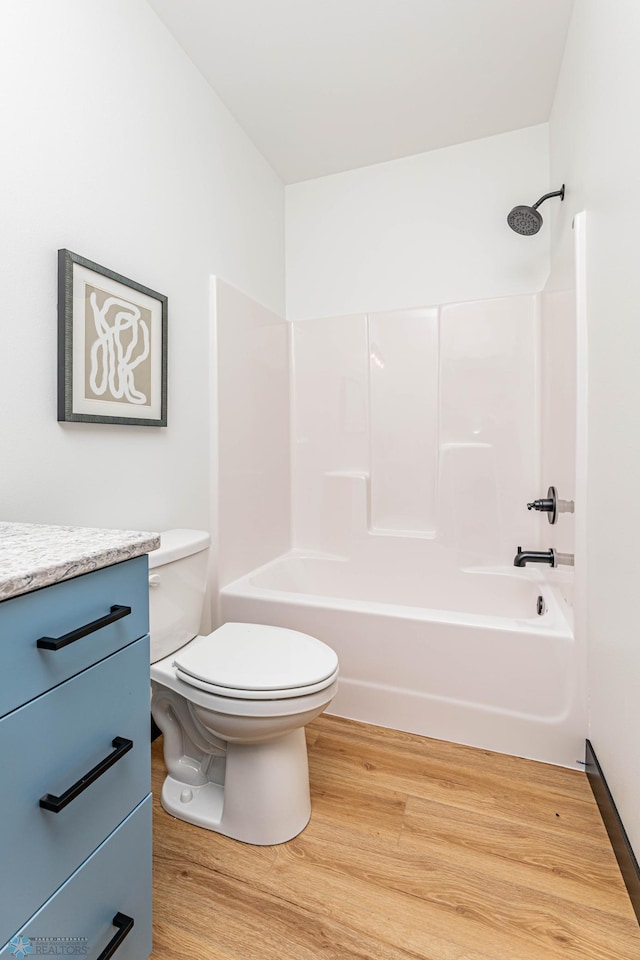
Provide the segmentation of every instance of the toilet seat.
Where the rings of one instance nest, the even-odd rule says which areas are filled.
[[[207,636],[198,636],[179,651],[172,662],[176,677],[188,685],[218,696],[249,700],[279,700],[293,698],[321,691],[334,683],[338,673],[338,659],[334,651],[318,639],[297,631],[259,624],[227,623]]]
[[[315,684],[277,689],[259,690],[247,690],[240,688],[230,688],[203,681],[184,673],[177,666],[175,670],[176,677],[191,686],[218,696],[243,700],[284,700],[308,695],[325,689],[337,679],[338,669],[326,679]]]

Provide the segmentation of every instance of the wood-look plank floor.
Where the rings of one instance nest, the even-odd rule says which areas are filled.
[[[180,960],[197,957],[213,960],[578,960],[640,960],[640,931],[585,774],[323,715],[307,728],[313,818],[300,836],[278,847],[251,847],[179,821],[164,813],[158,800],[164,773],[161,738],[153,744],[154,848],[154,960]]]

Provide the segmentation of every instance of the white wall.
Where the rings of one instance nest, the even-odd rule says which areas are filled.
[[[346,315],[537,292],[544,286],[549,270],[549,233],[546,229],[534,237],[519,237],[506,226],[506,215],[515,204],[531,204],[549,188],[547,124],[528,128],[286,187],[287,271],[287,319],[294,320]]]
[[[144,0],[26,0],[4,8],[0,41],[1,218],[0,223],[1,303],[0,400],[2,405],[0,493],[1,517],[6,520],[160,529],[175,525],[209,527],[209,274],[218,274],[282,315],[284,307],[283,186]],[[169,296],[169,387],[167,428],[56,423],[56,250],[65,247]]]
[[[587,304],[589,347],[588,560],[588,630],[590,691],[590,735],[636,854],[640,856],[640,634],[637,599],[640,568],[638,545],[640,526],[640,326],[638,306],[638,221],[640,217],[640,125],[638,121],[640,6],[635,0],[581,0],[575,7],[550,125],[552,183],[566,182],[567,198],[554,215],[553,247],[561,253],[567,249],[573,214],[584,208],[587,212]]]

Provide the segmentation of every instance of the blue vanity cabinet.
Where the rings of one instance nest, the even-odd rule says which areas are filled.
[[[64,681],[148,632],[148,558],[141,556],[3,601],[0,605],[0,649],[5,669],[10,672],[10,680],[0,686],[0,717]],[[38,646],[37,641],[47,638],[57,641],[81,629],[109,619],[113,619],[76,640],[66,643],[57,650],[47,649],[45,645]]]
[[[145,960],[151,950],[151,867],[149,703],[148,566],[144,555],[0,603],[0,642],[5,658],[5,681],[0,696],[0,754],[4,783],[0,796],[0,860],[3,876],[0,910],[0,955],[16,956],[16,936],[34,946],[25,953],[47,953],[55,943],[92,957],[112,956],[118,960]]]
[[[56,892],[47,902],[11,939],[0,952],[0,957],[15,960],[17,945],[31,946],[34,954],[56,954],[60,956],[84,956],[96,960],[103,955],[115,938],[125,934],[113,956],[115,960],[139,960],[148,956],[151,948],[150,874],[151,796],[148,796],[136,809]],[[126,931],[128,919],[134,919],[133,927]]]

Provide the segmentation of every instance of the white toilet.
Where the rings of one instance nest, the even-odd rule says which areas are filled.
[[[206,583],[209,535],[194,530],[171,530],[161,535],[161,547],[149,555],[152,715],[164,735],[164,757],[168,772],[161,795],[162,806],[173,816],[247,843],[262,845],[280,844],[298,835],[310,818],[309,782],[304,727],[327,707],[337,692],[338,660],[334,651],[319,640],[297,631],[257,624],[227,623],[207,636],[198,636]]]

